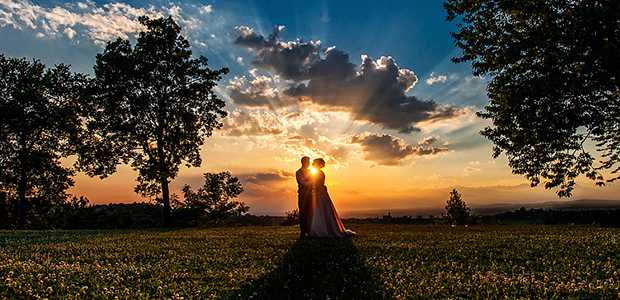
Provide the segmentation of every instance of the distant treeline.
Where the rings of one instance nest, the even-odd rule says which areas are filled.
[[[137,202],[129,204],[105,204],[91,205],[86,198],[74,198],[64,203],[52,206],[45,210],[40,210],[32,213],[28,221],[28,229],[120,229],[157,228],[166,227],[163,221],[164,207],[159,203]],[[284,223],[285,217],[269,216],[256,216],[248,214],[234,214],[221,218],[213,218],[208,211],[199,208],[183,206],[177,206],[172,211],[171,222],[173,227],[181,228],[188,227],[246,226],[276,226]],[[14,223],[13,216],[9,214],[8,218],[0,219],[0,228],[15,229],[6,225]]]
[[[521,221],[530,221],[528,223],[548,225],[568,225],[573,224],[578,225],[595,224],[604,227],[620,227],[620,209],[615,209],[601,210],[603,209],[590,210],[586,209],[582,210],[543,209],[542,209],[527,209],[523,208],[513,211],[508,211],[492,216],[503,224],[517,224]]]
[[[487,216],[475,216],[472,220],[471,225],[572,225],[597,225],[603,227],[620,227],[620,209],[571,210],[553,209],[533,209],[520,208],[520,209]],[[446,223],[444,219],[431,216],[427,218],[420,216],[415,217],[411,216],[406,216],[394,217],[389,214],[379,218],[353,219],[349,219],[347,223],[372,223],[395,224],[417,224],[421,225],[440,224]]]
[[[165,227],[162,220],[163,206],[159,204],[136,202],[129,204],[117,204],[91,205],[85,198],[74,198],[65,204],[57,205],[42,213],[34,214],[29,225],[30,229],[122,229],[155,228]],[[521,208],[517,210],[505,212],[490,216],[475,216],[469,225],[595,225],[603,227],[620,227],[620,209],[610,210],[572,210],[530,209]],[[211,221],[204,212],[183,208],[177,208],[172,211],[172,217],[173,227],[181,228],[190,227],[247,226],[267,226],[294,225],[298,224],[293,211],[288,213],[286,217],[278,216],[259,216],[248,214],[231,216],[223,220]],[[436,225],[447,224],[443,218],[439,217],[406,216],[394,217],[388,214],[382,217],[362,219],[358,218],[344,219],[344,224],[366,224],[370,223],[391,224]]]

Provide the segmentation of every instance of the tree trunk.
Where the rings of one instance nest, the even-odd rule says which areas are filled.
[[[169,195],[169,188],[168,184],[169,184],[166,178],[165,178],[161,180],[162,194],[162,201],[164,208],[164,226],[167,227],[171,227],[171,207]]]
[[[157,136],[157,151],[158,159],[157,157],[158,164],[159,178],[161,186],[162,197],[162,201],[164,208],[164,227],[171,227],[171,209],[169,193],[169,185],[167,173],[167,168],[165,163],[164,146],[163,127],[158,125],[157,131],[158,135]],[[162,118],[159,118],[159,124],[163,123]]]
[[[19,161],[20,165],[19,170],[19,177],[17,189],[19,202],[18,207],[18,216],[17,229],[21,230],[25,229],[26,222],[28,210],[28,204],[26,195],[27,179],[27,175],[28,149],[26,141],[26,135],[22,134],[20,138],[20,142]]]
[[[7,210],[7,197],[6,192],[2,191],[1,193],[0,191],[0,229],[5,229],[5,224],[8,217]]]
[[[26,196],[26,189],[25,174],[22,174],[22,178],[20,178],[18,189],[19,205],[19,211],[17,229],[21,230],[25,229],[26,222],[28,209],[28,204]]]
[[[166,117],[167,108],[165,95],[160,86],[159,91],[157,117],[158,124],[156,129],[157,139],[157,157],[160,185],[161,183],[162,201],[164,208],[164,227],[171,227],[171,209],[169,193],[168,170],[165,157],[165,137],[164,130],[166,127]]]

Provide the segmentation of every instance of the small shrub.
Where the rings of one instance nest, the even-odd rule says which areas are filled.
[[[294,209],[294,210],[286,212],[286,219],[280,224],[283,226],[290,226],[297,225],[300,223],[299,218],[299,213],[298,209]]]
[[[461,199],[461,195],[454,188],[450,194],[450,198],[447,202],[447,205],[445,206],[446,214],[442,214],[442,216],[447,223],[455,225],[464,225],[469,223],[471,217],[470,208],[466,206],[465,202]]]

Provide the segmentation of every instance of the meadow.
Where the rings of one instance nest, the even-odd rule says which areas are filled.
[[[477,226],[463,227],[408,225],[351,224],[347,226],[359,233],[357,237],[338,240],[297,240],[298,227],[245,227],[161,230],[43,231],[0,231],[0,298],[15,299],[94,299],[317,299],[620,299],[620,230],[585,226]]]

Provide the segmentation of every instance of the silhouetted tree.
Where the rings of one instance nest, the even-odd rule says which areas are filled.
[[[446,213],[441,215],[450,223],[453,224],[464,225],[469,221],[470,217],[470,208],[467,207],[465,203],[461,198],[461,196],[456,189],[453,189],[450,194],[450,198],[447,202],[446,207],[445,205]]]
[[[6,196],[6,203],[11,219],[17,219],[17,229],[25,229],[28,215],[33,208],[43,209],[59,201],[64,201],[68,195],[64,192],[73,184],[72,176],[76,173],[72,168],[61,165],[60,159],[75,152],[83,127],[79,117],[80,107],[77,100],[87,81],[85,75],[70,73],[69,66],[59,65],[49,69],[38,60],[29,61],[25,59],[7,58],[0,54],[0,192]]]
[[[599,171],[613,168],[611,181],[619,179],[620,143],[620,62],[620,1],[604,0],[552,0],[530,1],[508,0],[448,0],[443,4],[447,11],[447,20],[458,20],[458,32],[452,34],[463,53],[463,57],[453,58],[454,62],[472,61],[473,75],[487,74],[492,77],[487,89],[490,103],[479,116],[494,122],[480,133],[494,143],[494,158],[506,152],[513,173],[523,175],[536,187],[543,179],[546,188],[561,187],[557,193],[560,197],[571,195],[576,179],[581,173],[603,185],[604,180]],[[597,141],[596,148],[606,160],[599,166],[594,164],[596,158],[583,147],[588,140]]]
[[[117,163],[130,163],[133,169],[138,171],[138,184],[134,191],[146,197],[153,197],[164,205],[164,224],[169,227],[171,209],[168,183],[177,176],[180,164],[184,161],[187,166],[201,166],[199,148],[214,129],[222,127],[216,118],[227,115],[223,109],[225,102],[218,98],[213,90],[217,82],[229,69],[210,70],[207,66],[207,59],[202,56],[193,60],[189,42],[179,34],[181,29],[172,18],[150,19],[143,16],[139,20],[147,29],[140,33],[134,49],[128,40],[119,39],[108,43],[104,51],[96,56],[95,75],[95,87],[93,91],[93,113],[89,127],[92,133],[90,147],[80,161],[90,176],[98,175],[103,177],[115,171]]]
[[[298,209],[294,209],[294,210],[286,212],[286,219],[283,221],[282,221],[281,225],[286,226],[290,226],[300,224],[299,214],[299,210]]]
[[[232,176],[230,172],[222,172],[218,173],[204,173],[205,182],[195,193],[188,184],[181,188],[184,196],[184,202],[179,203],[179,207],[197,210],[203,213],[209,221],[216,224],[227,219],[232,216],[240,215],[249,211],[249,207],[242,202],[236,201],[231,201],[231,199],[236,197],[242,193],[243,189],[237,177]]]

